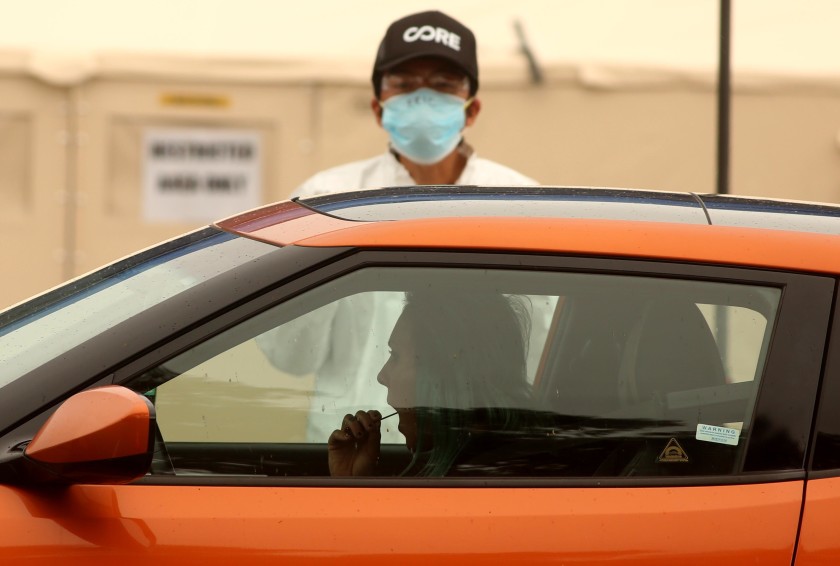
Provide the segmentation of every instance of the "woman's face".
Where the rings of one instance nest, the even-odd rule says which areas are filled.
[[[406,444],[411,451],[416,450],[417,430],[415,407],[416,390],[415,386],[417,366],[416,353],[411,326],[410,313],[404,312],[396,323],[389,340],[390,356],[378,374],[378,381],[388,388],[387,402],[397,411],[400,421],[397,429],[406,437]]]

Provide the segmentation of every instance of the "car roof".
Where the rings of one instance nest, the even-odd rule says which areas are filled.
[[[840,273],[840,206],[825,204],[736,196],[624,189],[567,187],[483,187],[421,186],[387,188],[332,194],[272,204],[219,222],[219,228],[247,237],[279,245],[362,247],[390,248],[394,247],[513,250],[682,260],[835,273]]]

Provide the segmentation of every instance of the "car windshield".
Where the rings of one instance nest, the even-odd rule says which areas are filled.
[[[139,313],[156,305],[214,276],[274,250],[274,246],[240,238],[213,228],[205,228],[154,247],[75,280],[0,314],[0,387],[7,385],[32,370]]]

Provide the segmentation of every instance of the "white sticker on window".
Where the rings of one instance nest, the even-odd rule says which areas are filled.
[[[738,445],[740,430],[732,428],[702,424],[698,424],[696,431],[696,439],[698,440],[736,446]]]

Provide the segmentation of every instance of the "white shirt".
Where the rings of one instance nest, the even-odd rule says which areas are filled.
[[[373,158],[341,165],[318,173],[303,183],[292,195],[305,198],[335,192],[351,191],[387,187],[416,185],[408,171],[391,152],[387,152]],[[460,185],[503,186],[537,185],[537,181],[503,165],[478,157],[476,153],[471,151],[464,169],[455,184]]]
[[[378,409],[384,416],[394,411],[386,403],[387,389],[375,379],[388,356],[387,343],[392,329],[402,309],[402,293],[383,293],[362,295],[325,306],[258,337],[259,346],[275,366],[284,371],[299,375],[315,373],[315,390],[311,397],[306,440],[325,444],[332,431],[339,428],[344,414],[353,414],[358,410]],[[334,192],[416,185],[408,171],[391,152],[376,157],[335,167],[318,173],[302,184],[292,195],[305,198]],[[504,186],[537,185],[536,181],[500,164],[478,157],[468,145],[464,148],[469,153],[465,167],[455,185]],[[405,438],[396,430],[396,417],[382,424],[382,442],[403,443]]]

